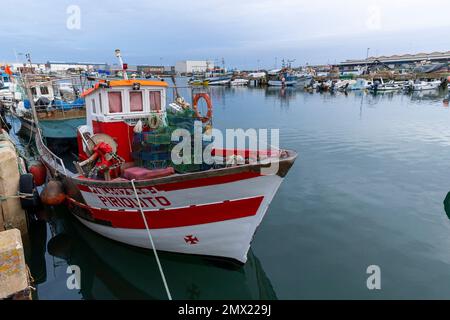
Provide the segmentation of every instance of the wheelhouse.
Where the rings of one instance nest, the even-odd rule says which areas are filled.
[[[86,101],[86,125],[79,129],[82,138],[87,134],[92,135],[103,133],[110,135],[118,145],[118,154],[127,161],[131,161],[130,149],[131,147],[134,126],[142,119],[148,119],[153,115],[163,115],[166,111],[166,92],[168,85],[165,81],[157,80],[120,80],[102,81],[96,84],[93,88],[89,89],[82,94]],[[79,154],[82,159],[86,157],[83,150],[79,150]]]

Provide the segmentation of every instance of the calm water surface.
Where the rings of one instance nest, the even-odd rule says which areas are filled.
[[[280,128],[281,146],[299,151],[299,157],[275,197],[254,239],[248,262],[244,267],[234,267],[222,262],[191,256],[161,253],[161,259],[174,299],[299,299],[322,298],[326,299],[433,298],[450,298],[450,225],[443,208],[443,200],[450,189],[450,110],[444,107],[442,101],[446,92],[408,95],[400,93],[372,95],[363,93],[337,94],[311,94],[293,89],[227,88],[217,87],[211,92],[214,103],[214,125],[218,128]],[[152,252],[122,245],[96,235],[79,224],[63,208],[46,213],[49,221],[35,224],[31,265],[37,283],[37,294],[39,299],[94,299],[125,298],[164,299],[165,295]],[[381,269],[381,291],[369,291],[366,286],[368,265],[378,265]],[[67,290],[67,265],[81,266],[82,290]]]

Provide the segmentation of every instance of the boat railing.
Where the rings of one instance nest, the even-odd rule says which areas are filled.
[[[40,155],[46,163],[50,164],[56,170],[65,175],[67,175],[67,171],[65,166],[63,160],[53,153],[45,144],[42,139],[42,135],[41,130],[42,129],[38,128],[36,130],[36,144],[38,151]]]

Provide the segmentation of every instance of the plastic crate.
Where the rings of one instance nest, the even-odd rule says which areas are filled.
[[[149,152],[143,151],[139,152],[133,152],[132,155],[133,159],[136,159],[146,161],[166,161],[170,160],[170,152],[168,151],[151,151]]]
[[[140,137],[135,138],[143,144],[156,144],[160,145],[163,144],[167,145],[171,143],[171,134],[166,132],[161,133],[153,132],[141,132],[143,133],[135,134],[135,136],[139,136]]]

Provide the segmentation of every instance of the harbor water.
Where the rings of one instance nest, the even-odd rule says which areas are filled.
[[[210,91],[214,105],[214,126],[219,129],[234,128],[279,128],[281,147],[298,151],[299,157],[279,190],[253,240],[248,262],[243,266],[237,266],[221,261],[177,254],[159,253],[173,299],[359,299],[450,298],[450,223],[444,211],[443,201],[450,188],[450,110],[442,103],[447,91],[436,91],[408,94],[401,93],[371,94],[362,92],[338,93],[309,93],[293,88],[212,87]],[[165,292],[152,251],[122,245],[95,234],[76,221],[64,207],[39,213],[41,220],[34,223],[31,230],[32,246],[28,263],[36,283],[36,299],[166,299]],[[373,265],[379,266],[381,273],[381,290],[369,290],[367,286],[367,268]],[[81,289],[70,289],[67,284],[71,272],[69,266],[78,266],[81,271]]]

